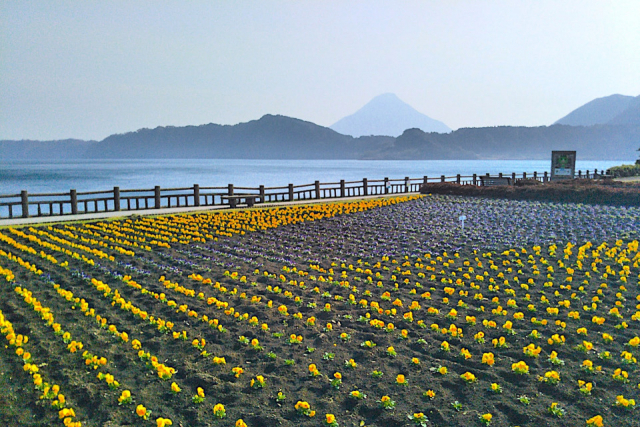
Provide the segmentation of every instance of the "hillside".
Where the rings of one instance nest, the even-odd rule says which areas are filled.
[[[377,135],[400,136],[404,130],[411,128],[417,128],[427,132],[449,133],[451,129],[443,123],[433,119],[419,112],[398,98],[395,94],[388,93],[377,96],[356,112],[334,123],[330,128],[342,134],[355,136]]]
[[[640,124],[640,96],[639,96],[632,99],[629,103],[628,107],[623,111],[608,122],[609,124],[616,125],[636,125]]]
[[[626,110],[634,99],[634,97],[617,94],[595,99],[574,110],[553,124],[576,126],[589,126],[607,123]]]
[[[392,137],[356,138],[342,135],[328,128],[316,125],[310,122],[278,115],[265,115],[260,119],[231,126],[225,125],[210,124],[199,126],[173,127],[160,127],[110,136],[92,147],[86,153],[87,158],[235,158],[262,159],[357,159],[363,151],[380,148],[386,143],[392,143]]]

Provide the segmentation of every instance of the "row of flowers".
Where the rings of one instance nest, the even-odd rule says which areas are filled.
[[[430,279],[424,279],[425,284],[428,284],[432,286],[433,287],[431,284],[431,282],[427,281]],[[411,326],[410,322],[408,325],[408,329],[412,332],[414,332],[412,328],[409,326]],[[400,303],[401,302],[404,305],[410,305],[401,299]],[[380,304],[383,304],[383,301],[387,301],[381,298]],[[492,328],[485,328],[486,331],[494,329]],[[286,311],[288,312],[291,312],[292,310],[290,308]],[[277,307],[279,307],[284,304],[279,304],[278,303]],[[550,327],[552,324],[553,326],[553,322],[549,322]],[[611,336],[615,336],[615,334],[610,334],[612,333],[608,334]],[[599,305],[604,305],[601,301]],[[228,310],[229,308],[230,307],[226,307],[225,310]],[[403,272],[407,270],[403,268]],[[390,280],[390,278],[388,278],[384,280]],[[354,279],[352,283],[356,283]],[[381,273],[382,274],[384,273],[384,269]],[[347,281],[345,280],[341,280],[342,282]],[[519,333],[523,333],[519,330],[518,331]],[[549,313],[549,314],[553,315],[557,315],[555,314],[553,314]],[[534,351],[536,348],[537,347],[534,347]],[[174,280],[173,282],[175,283],[176,281]],[[326,328],[324,329],[330,329],[328,328],[324,327]],[[338,289],[339,289],[339,287],[335,288]],[[343,323],[346,323],[344,320]],[[581,335],[582,335],[582,333],[578,334]],[[389,303],[392,301],[388,301]],[[295,314],[297,313],[293,313],[291,314]],[[456,328],[456,330],[458,329],[460,328]],[[502,289],[506,289],[506,286],[505,288]],[[335,307],[331,307],[334,308],[335,310]],[[433,291],[432,294],[434,294]],[[392,300],[395,301],[395,299]],[[283,305],[287,306],[286,305],[286,304]],[[461,309],[457,310],[460,311],[460,310]],[[333,328],[334,327],[330,328],[333,329]],[[485,284],[480,284],[483,285]],[[250,289],[252,288],[247,288]],[[238,295],[240,294],[239,292]],[[544,326],[546,325],[541,325]],[[506,328],[505,331],[507,330]],[[293,280],[292,278],[291,280]],[[359,284],[358,286],[360,286]],[[229,294],[228,292],[227,294]],[[516,323],[515,321],[514,323]],[[387,326],[386,324],[385,326]],[[349,332],[351,332],[350,330]],[[341,331],[340,333],[342,333]],[[470,334],[469,336],[471,336]],[[500,341],[499,339],[498,341]],[[497,310],[497,307],[496,308]],[[557,325],[556,326],[557,328]],[[461,351],[462,353],[462,350]]]
[[[286,311],[285,309],[284,311]],[[281,305],[281,307],[282,307],[282,306]],[[502,338],[501,337],[501,339],[502,339]]]
[[[51,401],[49,405],[50,408],[58,411],[58,417],[66,427],[82,427],[81,421],[77,421],[74,408],[68,404],[65,395],[61,393],[61,387],[57,384],[51,384],[46,381],[44,374],[39,366],[29,352],[25,349],[25,345],[30,342],[28,335],[16,334],[12,323],[5,317],[3,312],[0,309],[0,333],[5,339],[10,349],[19,357],[23,367],[23,371],[30,375],[33,386],[37,391],[41,392],[40,399]]]

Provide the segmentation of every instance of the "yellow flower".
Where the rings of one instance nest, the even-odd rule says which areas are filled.
[[[120,397],[118,398],[118,402],[121,404],[126,404],[130,403],[132,398],[131,396],[131,392],[128,390],[123,390]]]
[[[482,359],[482,363],[490,366],[494,365],[495,361],[493,353],[483,353]]]
[[[173,382],[171,385],[171,391],[174,393],[179,393],[181,390],[177,383]]]
[[[528,374],[529,372],[529,368],[527,364],[523,361],[518,361],[520,362],[514,363],[512,365],[512,371],[519,374]]]
[[[307,402],[303,401],[298,401],[295,406],[296,411],[297,410],[304,409],[309,409],[310,407],[310,406]]]
[[[635,400],[633,399],[627,399],[622,395],[620,395],[616,397],[616,406],[624,407],[625,408],[629,409],[633,408],[634,405],[635,407]]]
[[[406,380],[404,375],[402,374],[398,374],[396,380],[397,384],[404,385],[406,384]]]
[[[242,420],[244,419],[238,419],[235,424],[235,427],[248,427],[246,423]]]
[[[602,416],[598,415],[595,416],[591,418],[586,421],[586,424],[590,426],[601,427],[605,426],[604,425]]]
[[[464,374],[460,375],[460,376],[465,382],[470,383],[476,382],[477,380],[474,374],[473,374],[469,372],[465,372]]]
[[[136,414],[140,417],[146,419],[147,419],[149,414],[148,413],[147,409],[141,404],[139,404],[136,408]]]
[[[214,415],[218,418],[223,418],[226,416],[226,412],[223,404],[219,403],[215,405],[213,409]]]
[[[172,421],[169,419],[160,417],[156,419],[156,427],[161,427],[170,426],[172,425]]]
[[[331,425],[335,423],[336,421],[336,417],[332,414],[326,414],[326,418],[325,420],[326,424]]]
[[[320,374],[320,373],[315,364],[310,364],[308,368],[309,371],[311,376],[319,376]]]
[[[71,408],[64,408],[59,411],[59,419],[64,419],[70,417],[74,418],[75,417],[75,413],[73,409]]]
[[[305,401],[298,401],[294,406],[297,412],[302,415],[312,416],[314,416],[310,414],[315,411],[311,411],[309,403]]]

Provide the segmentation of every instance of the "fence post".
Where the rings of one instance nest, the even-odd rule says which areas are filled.
[[[384,193],[387,194],[389,193],[389,179],[390,178],[386,177],[384,179]]]
[[[548,182],[548,173],[549,172],[545,171],[543,177],[543,181],[544,183]]]
[[[423,179],[423,184],[426,184],[424,185],[428,184],[428,176],[424,176]]]
[[[114,198],[114,210],[116,211],[120,211],[121,207],[120,206],[120,191],[119,187],[115,186],[113,190]]]
[[[441,175],[441,182],[444,183],[445,181],[445,175]]]
[[[343,179],[341,180],[340,181],[340,197],[345,197],[345,180]]]
[[[516,179],[516,174],[514,171],[512,174],[512,181],[515,185]]]
[[[368,196],[368,180],[367,178],[363,178],[363,194],[364,196]]]
[[[160,186],[155,186],[154,189],[154,193],[155,209],[160,209],[161,207],[161,197]]]
[[[533,179],[536,180],[537,180],[537,171],[534,171],[533,174]]]
[[[78,213],[77,202],[77,192],[75,189],[71,189],[70,192],[71,212],[72,214],[76,214]]]
[[[476,186],[477,186],[477,174],[474,173],[473,176],[473,185]]]
[[[264,185],[260,185],[259,188],[260,198],[260,202],[263,203],[265,202],[265,189]]]
[[[526,172],[523,172],[523,179],[526,179],[527,177],[527,176]]]
[[[499,178],[502,178],[503,177],[503,173],[500,172],[499,174]]]
[[[198,184],[194,184],[194,206],[199,207],[200,205],[200,188]],[[188,206],[188,202],[187,200],[187,204]]]
[[[586,178],[589,179],[590,177],[590,175],[589,170],[586,170]]]
[[[24,218],[28,218],[29,216],[29,211],[28,194],[27,190],[22,190],[21,193],[22,216]]]
[[[405,193],[408,193],[410,190],[410,179],[409,177],[405,177]]]
[[[315,182],[314,180],[314,185],[315,199],[319,199],[321,198],[320,189],[320,183],[317,179]]]
[[[292,183],[288,184],[288,199],[289,201],[293,201],[294,197],[294,187]]]

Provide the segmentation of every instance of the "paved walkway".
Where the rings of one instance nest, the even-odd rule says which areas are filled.
[[[0,219],[0,227],[66,222],[89,221],[103,219],[129,217],[129,216],[166,215],[182,214],[220,210],[231,210],[227,205],[218,206],[184,207],[153,209],[122,211],[115,211],[70,215],[64,215],[37,217],[4,219]],[[252,209],[258,209],[279,206],[306,204],[328,203],[369,199],[395,197],[420,194],[415,192],[398,194],[380,195],[324,199],[301,200],[278,202],[271,202],[263,204],[256,204]],[[240,210],[249,209],[240,207],[235,210]]]
[[[630,177],[623,177],[615,178],[614,181],[627,182],[640,182],[640,176],[632,176]]]

